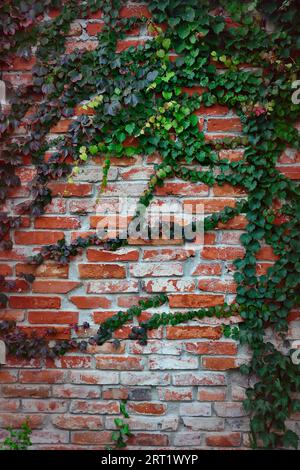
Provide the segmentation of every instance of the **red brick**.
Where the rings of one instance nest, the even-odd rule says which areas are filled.
[[[44,337],[46,336],[48,340],[57,340],[70,339],[70,328],[65,327],[61,327],[55,326],[55,329],[53,333],[49,333],[47,332],[48,328],[47,326],[39,327],[41,326],[24,326],[20,325],[20,330],[26,334],[30,336],[39,336]],[[53,328],[53,325],[51,325],[51,328]]]
[[[60,308],[61,300],[59,297],[43,297],[15,296],[11,296],[9,300],[9,305],[13,308],[31,308],[36,309],[43,308],[48,309]]]
[[[87,26],[86,31],[87,29],[87,34],[90,36],[95,36],[99,33],[102,32],[104,25],[104,23],[88,23]]]
[[[227,341],[212,341],[208,342],[204,341],[202,342],[193,342],[185,343],[185,350],[190,353],[195,354],[206,354],[219,355],[217,354],[224,355],[235,355],[237,352],[237,347],[236,343],[231,342]]]
[[[32,57],[28,60],[25,59],[17,56],[15,56],[10,59],[10,64],[9,62],[8,66],[10,70],[19,71],[31,71],[36,62],[36,58]]]
[[[217,263],[213,263],[207,264],[201,262],[194,270],[192,273],[194,276],[205,275],[221,275],[222,269],[222,265]]]
[[[116,311],[102,311],[98,312],[94,312],[93,315],[93,320],[95,324],[99,324],[103,322],[107,319],[112,317],[113,316],[118,312]]]
[[[70,119],[61,119],[57,124],[53,126],[50,130],[51,133],[64,133],[68,131],[70,125],[73,121]]]
[[[75,296],[70,298],[70,301],[75,304],[78,308],[82,309],[99,308],[109,308],[111,304],[111,302],[108,298],[104,297],[85,296]]]
[[[235,359],[230,357],[203,357],[202,360],[202,364],[204,368],[212,370],[224,370],[233,369],[238,367],[237,363]]]
[[[214,119],[209,119],[207,128],[208,132],[228,132],[226,131],[235,132],[241,132],[242,130],[242,126],[239,118],[232,118],[226,119],[216,118]]]
[[[230,161],[230,162],[235,161],[239,161],[243,159],[244,151],[242,150],[221,150],[219,153],[220,160],[221,159],[226,159]]]
[[[173,388],[173,389],[166,387],[161,387],[157,389],[158,395],[160,400],[167,401],[191,401],[193,398],[193,392],[191,388]]]
[[[38,245],[53,244],[60,240],[64,238],[64,232],[48,231],[50,232],[43,231],[39,232],[27,231],[15,231],[15,243],[25,245]]]
[[[225,196],[230,197],[238,197],[245,196],[246,194],[242,187],[238,186],[233,186],[229,184],[225,184],[221,186],[219,185],[214,185],[213,190],[214,196],[221,197]]]
[[[70,411],[73,413],[80,413],[103,414],[115,414],[119,413],[119,403],[111,401],[112,402],[106,401],[108,402],[102,401],[96,400],[98,401],[87,401],[73,400],[71,404]]]
[[[91,279],[96,279],[117,278],[125,278],[126,274],[125,267],[121,265],[113,264],[79,264],[78,269],[79,267],[79,272],[80,278]]]
[[[30,413],[40,412],[49,413],[63,413],[67,411],[68,403],[67,401],[57,400],[36,399],[30,400],[32,399],[23,399],[22,402],[23,411]]]
[[[0,411],[18,411],[18,410],[20,407],[20,400],[15,400],[11,398],[12,399],[4,398],[0,398]]]
[[[107,431],[78,431],[72,433],[71,440],[72,443],[82,445],[88,445],[92,444],[97,445],[104,445],[102,446],[108,445],[111,441],[111,432]]]
[[[241,442],[241,433],[237,432],[232,432],[234,433],[227,433],[211,435],[211,434],[206,437],[206,443],[208,446],[221,447],[236,447],[240,446]]]
[[[293,180],[300,180],[300,166],[277,166],[277,169],[287,177]]]
[[[1,287],[2,292],[14,292],[16,293],[27,292],[30,290],[29,285],[25,280],[14,280],[14,285],[10,286],[5,286]]]
[[[217,386],[226,384],[226,380],[224,374],[220,374],[208,372],[196,372],[191,371],[187,372],[183,372],[178,374],[173,375],[173,381],[174,385],[187,386],[185,385],[197,386],[195,385],[206,386]]]
[[[229,108],[228,107],[215,104],[215,105],[209,107],[203,106],[202,106],[195,112],[199,115],[206,116],[216,116],[225,115],[229,112]]]
[[[78,322],[78,312],[59,311],[55,312],[39,311],[30,311],[28,314],[28,322],[34,324],[50,324],[48,325],[57,324],[74,324]]]
[[[195,294],[175,294],[173,295],[169,295],[169,303],[170,307],[194,308],[198,308],[205,307],[220,305],[224,303],[224,295],[217,295]]]
[[[0,313],[0,319],[1,321],[6,320],[12,320],[17,322],[21,322],[24,320],[25,316],[25,312],[24,311],[16,310],[7,309],[9,310],[2,310],[1,308]]]
[[[138,47],[136,46],[145,44],[145,40],[140,39],[138,40],[118,40],[117,45],[116,52],[120,53],[121,52],[133,46],[134,47]]]
[[[245,216],[240,215],[234,217],[226,223],[224,224],[220,222],[217,227],[217,228],[222,229],[244,229],[247,225],[248,223],[246,218],[245,217]]]
[[[127,389],[116,387],[118,388],[112,388],[104,390],[103,390],[102,394],[102,398],[104,399],[111,400],[109,399],[118,400],[127,400],[128,398],[128,393],[129,393]]]
[[[17,382],[17,371],[11,371],[3,369],[0,369],[0,383],[13,383]]]
[[[279,259],[279,256],[274,254],[272,247],[268,246],[263,246],[256,254],[256,258],[260,260],[275,261]]]
[[[69,369],[69,368],[73,369],[78,368],[82,369],[86,368],[90,368],[92,365],[92,359],[90,356],[84,355],[77,355],[72,356],[68,355],[69,356],[64,356],[54,361],[56,366],[56,367],[60,367],[64,369]]]
[[[192,86],[194,87],[183,87],[182,90],[183,93],[187,93],[190,97],[191,96],[195,94],[202,95],[205,90],[205,88],[197,86]]]
[[[87,257],[88,261],[96,262],[99,261],[107,262],[114,261],[137,261],[139,257],[139,251],[132,249],[128,250],[124,250],[116,252],[107,251],[102,249],[98,250],[93,248],[87,250]]]
[[[3,276],[11,276],[13,271],[11,267],[9,265],[1,264],[0,267],[0,275]]]
[[[148,261],[146,260],[153,261],[184,261],[191,257],[195,256],[195,250],[189,249],[191,250],[181,249],[174,249],[166,248],[164,249],[158,249],[154,250],[148,249],[149,250],[144,250],[143,255],[143,260]]]
[[[102,11],[98,10],[94,12],[89,11],[88,16],[89,19],[98,19],[102,18],[103,14]]]
[[[128,357],[124,356],[120,357],[110,356],[96,356],[96,367],[103,370],[107,369],[116,370],[143,370],[144,367],[142,359],[137,357]]]
[[[65,294],[73,290],[81,285],[81,282],[71,281],[42,281],[36,280],[32,285],[32,290],[33,292],[42,293],[50,293]]]
[[[161,415],[166,413],[167,407],[165,404],[157,403],[139,402],[137,403],[129,403],[127,407],[127,408],[129,412],[133,412],[138,414],[153,415]]]
[[[22,424],[27,420],[29,425],[31,429],[41,428],[43,426],[45,418],[44,416],[40,414],[32,415],[28,416],[28,414],[0,413],[0,427],[3,428],[11,427],[14,428],[21,428]]]
[[[51,388],[48,386],[42,386],[36,387],[38,386],[10,385],[2,386],[2,395],[6,397],[10,397],[29,398],[27,397],[36,398],[47,398],[51,396]]]
[[[92,185],[88,183],[49,183],[48,187],[51,191],[53,196],[74,197],[83,197],[91,195],[92,189]]]
[[[63,371],[49,370],[20,370],[20,383],[33,383],[31,384],[40,383],[46,383],[50,384],[57,383],[63,383],[65,379],[65,374]]]
[[[167,327],[167,339],[182,339],[201,338],[218,339],[222,336],[222,332],[220,327],[203,326],[191,325],[193,326],[173,326]]]
[[[70,382],[76,384],[99,385],[114,385],[119,383],[119,374],[116,372],[105,372],[105,374],[101,371],[75,371],[71,373],[70,378]]]
[[[167,446],[169,442],[168,436],[164,434],[144,433],[137,433],[135,432],[133,436],[129,438],[128,443],[129,446]]]
[[[98,41],[96,40],[82,41],[77,41],[70,40],[66,41],[66,53],[68,54],[72,53],[76,50],[83,51],[91,51],[95,50],[98,46]],[[62,131],[60,132],[64,132],[66,131]]]
[[[243,258],[244,254],[245,253],[243,248],[223,247],[204,247],[201,254],[202,258],[214,260],[234,260],[239,257]]]
[[[43,216],[45,217],[40,217],[36,218],[34,224],[35,228],[40,229],[72,229],[79,228],[81,224],[80,225],[80,221],[76,218],[72,217],[49,217]]]
[[[130,4],[132,5],[127,5],[122,7],[119,14],[121,18],[142,17],[151,18],[151,14],[149,10],[146,5]]]
[[[37,266],[26,264],[16,264],[16,275],[19,275],[23,273],[28,274],[33,274],[37,277],[46,278],[68,278],[69,267],[68,265],[64,265],[53,263],[46,262],[39,266]]]
[[[219,388],[211,388],[205,387],[200,389],[199,388],[197,397],[199,401],[207,401],[211,402],[218,401],[225,401],[226,397],[226,393],[225,389]]]
[[[90,430],[98,430],[103,428],[104,421],[102,417],[98,416],[94,416],[86,415],[82,416],[62,415],[57,415],[52,418],[52,422],[54,426],[60,429],[79,430],[83,429]]]
[[[220,281],[222,280],[214,279],[200,279],[198,283],[198,288],[203,291],[214,292],[235,293],[236,291],[236,283],[232,281],[228,280]]]
[[[59,398],[72,398],[89,399],[100,398],[101,395],[99,387],[91,385],[90,386],[82,385],[72,385],[67,384],[63,385],[54,385],[52,389],[52,396]]]
[[[192,194],[206,196],[204,195],[208,195],[209,187],[203,184],[196,183],[176,182],[167,182],[161,187],[157,187],[155,190],[155,194],[159,196],[175,195],[182,196],[186,195],[189,196]]]
[[[185,200],[184,202],[184,206],[187,205],[191,207],[192,207],[193,212],[196,211],[197,206],[203,206],[204,212],[205,213],[211,213],[218,212],[222,210],[226,207],[235,207],[236,203],[236,199],[222,199],[220,198],[216,199],[208,198],[206,199],[202,199]]]

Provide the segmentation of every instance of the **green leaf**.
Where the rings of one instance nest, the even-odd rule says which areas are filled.
[[[162,95],[164,98],[164,99],[169,100],[171,99],[173,93],[171,92],[164,91],[163,90]]]
[[[191,26],[188,24],[182,24],[184,25],[180,25],[178,29],[177,27],[178,36],[179,35],[181,39],[183,39],[187,38],[191,31]]]
[[[182,15],[182,19],[187,21],[189,22],[193,22],[195,18],[195,11],[192,7],[188,6],[187,6],[183,14]]]
[[[212,28],[215,33],[218,34],[224,30],[225,26],[225,22],[223,21],[212,25]]]
[[[162,45],[164,49],[169,50],[171,44],[171,40],[168,38],[167,38],[162,41]]]

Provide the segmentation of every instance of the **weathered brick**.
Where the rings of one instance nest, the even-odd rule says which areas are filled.
[[[211,404],[207,403],[185,403],[180,405],[180,415],[183,416],[211,416],[212,413],[211,408]]]
[[[165,356],[161,356],[153,357],[151,356],[149,360],[149,370],[156,370],[158,369],[163,370],[168,370],[170,369],[174,370],[179,369],[198,369],[199,364],[198,363],[198,359],[193,357],[185,358],[181,357]]]
[[[198,391],[197,397],[199,401],[207,401],[211,402],[220,401],[225,401],[226,397],[226,390],[222,388],[218,387],[215,388],[211,387],[202,387],[204,388],[199,388]]]
[[[2,386],[1,391],[3,397],[16,397],[23,398],[27,397],[38,398],[47,398],[51,396],[51,388],[48,386],[41,386],[37,387],[36,385],[32,386],[31,385],[27,386],[23,385],[5,385],[7,386]]]
[[[50,384],[57,383],[63,383],[66,377],[64,371],[44,370],[21,370],[20,372],[19,379],[21,383],[33,383],[31,384],[40,383],[46,383]]]
[[[166,404],[151,402],[137,402],[135,403],[129,403],[128,405],[128,409],[129,413],[131,412],[139,414],[150,415],[160,415],[165,414],[165,413],[167,409],[167,405]]]
[[[192,386],[199,385],[208,385],[212,386],[221,385],[225,385],[225,376],[222,374],[207,372],[191,372],[187,373],[183,372],[181,373],[177,373],[173,375],[173,384],[176,385],[183,386],[188,385]]]
[[[144,370],[144,365],[142,359],[137,357],[129,357],[123,356],[119,357],[113,356],[96,356],[96,366],[98,369],[125,370]]]
[[[220,327],[201,326],[194,325],[186,326],[167,327],[167,339],[183,339],[198,338],[202,338],[217,339],[221,337],[222,333]]]
[[[237,344],[233,342],[229,341],[200,341],[196,342],[185,342],[185,350],[190,353],[195,354],[203,354],[208,355],[206,354],[219,355],[235,355],[237,352]]]
[[[137,261],[139,257],[139,251],[132,249],[121,249],[116,252],[107,251],[102,249],[100,250],[91,248],[87,250],[87,259],[92,262],[96,262],[100,261],[104,262],[119,261]]]
[[[75,371],[71,373],[70,378],[70,382],[76,384],[92,384],[96,385],[109,384],[117,384],[119,381],[119,374],[115,372],[111,372],[89,371]]]
[[[103,417],[98,416],[82,415],[78,416],[70,415],[64,414],[66,415],[60,415],[52,417],[52,422],[56,427],[60,429],[77,430],[98,430],[103,429],[104,422]]]
[[[225,426],[225,422],[223,419],[211,417],[207,418],[202,416],[200,420],[199,417],[185,417],[185,416],[181,418],[183,422],[185,427],[193,431],[220,431],[224,430]]]
[[[71,442],[75,444],[86,445],[94,444],[95,445],[107,445],[110,441],[111,443],[111,433],[108,431],[78,431],[76,432],[72,432],[71,441]]]
[[[66,413],[68,406],[68,402],[63,400],[57,400],[36,399],[32,400],[28,399],[22,399],[22,411],[30,413]]]
[[[90,401],[72,400],[70,408],[70,412],[76,414],[86,413],[89,414],[115,414],[119,412],[119,402],[99,401],[100,400],[94,401]]]
[[[118,281],[112,280],[103,280],[98,281],[92,281],[88,284],[88,288],[87,293],[106,293],[129,292],[138,292],[139,288],[138,281],[133,280],[127,281],[129,280],[122,280]]]
[[[167,263],[163,264],[159,263],[138,263],[130,266],[130,274],[135,277],[150,277],[173,276],[183,276],[183,265],[179,263]]]

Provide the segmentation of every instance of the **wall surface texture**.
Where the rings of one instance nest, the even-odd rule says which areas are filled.
[[[72,353],[54,361],[37,359],[26,362],[9,356],[6,366],[0,366],[0,428],[19,425],[29,416],[33,430],[32,439],[35,449],[63,449],[102,448],[109,443],[115,417],[119,415],[120,399],[127,399],[130,427],[134,435],[129,441],[129,448],[194,449],[247,448],[249,444],[248,433],[248,419],[242,405],[246,387],[254,379],[241,376],[238,370],[239,365],[247,360],[249,353],[232,340],[223,337],[220,326],[225,320],[208,319],[179,326],[162,328],[153,331],[147,346],[140,346],[134,341],[124,340],[117,350],[111,342],[100,346],[90,346],[87,353]],[[145,188],[159,156],[154,155],[146,159],[141,154],[128,158],[113,160],[108,177],[108,185],[97,206],[96,197],[102,179],[101,160],[96,158],[89,160],[72,183],[58,181],[50,184],[54,197],[43,216],[32,219],[24,215],[21,226],[14,234],[14,250],[0,252],[0,272],[12,277],[25,273],[34,273],[36,278],[31,286],[24,280],[18,280],[16,291],[9,295],[9,307],[0,311],[0,319],[16,319],[23,329],[42,330],[53,325],[60,330],[59,338],[70,337],[70,325],[87,321],[96,328],[99,323],[119,310],[126,309],[140,299],[155,293],[168,293],[172,311],[216,305],[233,301],[235,293],[232,260],[244,254],[239,239],[246,222],[242,215],[206,234],[203,242],[186,245],[176,241],[158,240],[150,242],[134,241],[128,247],[112,253],[93,246],[64,266],[49,261],[37,268],[26,264],[26,256],[39,251],[42,245],[55,242],[65,236],[67,241],[94,232],[98,222],[118,207],[118,197],[126,195],[136,200]],[[163,205],[167,202],[185,200],[203,205],[207,215],[234,204],[245,195],[241,191],[227,185],[210,188],[203,184],[194,184],[172,179],[156,192],[155,204]],[[208,139],[241,134],[241,124],[234,112],[218,105],[199,111],[199,124]],[[73,25],[67,48],[94,48],[97,43],[96,35],[102,26],[100,14],[85,20],[78,19]],[[19,204],[30,197],[29,183],[36,174],[29,157],[18,172],[23,185],[9,195],[8,210],[17,214]],[[30,82],[32,62],[16,60],[2,78],[15,85]],[[277,164],[281,171],[293,179],[300,179],[300,154],[288,149]],[[259,252],[259,270],[262,274],[276,259],[270,247],[266,246]],[[299,312],[292,312],[288,339],[300,339]],[[146,40],[145,31],[134,31],[135,36],[119,42],[119,50]],[[237,160],[242,157],[243,149],[221,150],[221,157]],[[51,130],[54,138],[67,130],[70,120],[63,120]],[[130,324],[117,332],[116,337],[123,340],[130,330]],[[291,430],[300,431],[295,414],[290,421]],[[122,14],[129,15],[133,12],[129,6]],[[235,316],[229,323],[241,321]],[[85,112],[78,107],[76,115]],[[142,314],[146,319],[152,311]]]

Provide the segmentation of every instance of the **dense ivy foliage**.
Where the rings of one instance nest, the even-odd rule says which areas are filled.
[[[4,200],[10,187],[18,186],[19,182],[13,171],[29,153],[37,169],[37,175],[32,184],[32,199],[19,210],[39,216],[51,199],[51,191],[46,187],[49,180],[67,176],[71,180],[85,161],[95,155],[103,157],[103,183],[99,193],[104,190],[111,157],[159,152],[163,162],[156,166],[140,202],[147,206],[151,202],[155,188],[172,176],[195,182],[203,182],[208,185],[229,183],[243,187],[249,195],[234,208],[226,208],[220,213],[206,218],[205,229],[211,229],[239,214],[245,214],[248,222],[245,233],[240,238],[246,252],[244,258],[235,260],[235,280],[238,285],[235,305],[174,314],[158,314],[133,329],[131,336],[144,344],[147,340],[147,330],[165,324],[177,324],[186,320],[210,316],[225,317],[237,313],[243,318],[239,331],[233,332],[240,342],[249,346],[253,353],[250,363],[241,367],[241,372],[258,378],[255,385],[248,389],[245,406],[251,415],[252,445],[271,448],[281,446],[297,446],[297,435],[286,428],[285,423],[290,414],[300,410],[299,400],[294,399],[294,392],[300,392],[299,369],[281,349],[266,339],[266,330],[271,329],[283,343],[288,327],[288,313],[299,304],[300,202],[299,187],[276,170],[276,163],[286,146],[300,150],[300,136],[294,125],[299,116],[299,105],[292,103],[292,83],[296,80],[300,65],[300,18],[297,12],[297,1],[237,0],[152,0],[146,2],[153,16],[151,20],[144,18],[120,19],[119,10],[123,1],[90,0],[86,2],[66,1],[61,14],[49,23],[35,22],[44,7],[58,5],[56,1],[4,2],[0,9],[6,61],[14,51],[29,57],[31,46],[37,45],[37,62],[33,70],[33,85],[16,91],[9,116],[1,115],[0,129],[6,146],[2,156],[0,198]],[[206,141],[194,113],[200,106],[209,107],[215,104],[227,105],[241,118],[244,136],[216,141]],[[64,54],[65,34],[72,20],[86,15],[89,10],[103,10],[105,27],[99,35],[99,44],[96,50]],[[78,239],[69,246],[63,241],[47,247],[30,261],[38,264],[49,258],[66,262],[84,248],[93,244],[103,244],[104,249],[115,249],[127,243],[122,240],[101,240],[95,236]],[[111,338],[114,330],[133,317],[138,317],[142,309],[160,305],[167,299],[153,299],[147,304],[121,312],[101,326],[94,340],[99,344]],[[83,115],[73,122],[66,136],[48,144],[46,137],[51,127],[63,117],[72,116],[75,105],[88,99],[87,107],[94,108],[95,116]],[[154,38],[143,45],[116,54],[117,42],[135,25],[145,26]],[[278,259],[265,275],[256,275],[256,255],[264,241],[272,247]],[[42,95],[42,99],[24,138],[15,142],[11,136],[29,107]],[[19,218],[2,214],[1,221],[2,248],[8,249],[13,246],[7,236],[9,229],[19,226]],[[245,148],[243,159],[231,162],[218,157],[220,148]],[[182,90],[187,85],[205,88],[202,95],[190,96]],[[53,145],[57,152],[45,164],[44,153]],[[170,60],[170,54],[176,52],[176,60]],[[271,22],[275,28],[265,28]],[[72,168],[66,161],[72,158]],[[59,354],[68,350],[67,345]]]

